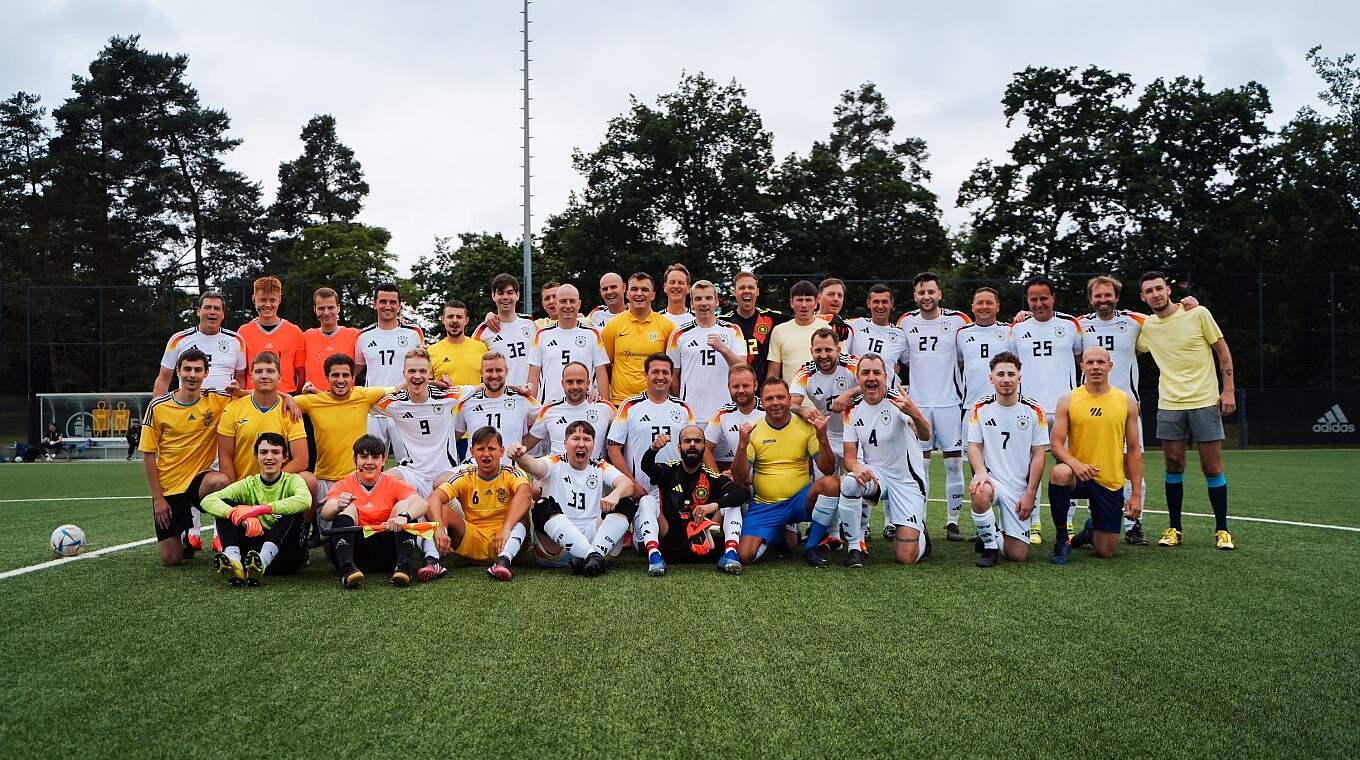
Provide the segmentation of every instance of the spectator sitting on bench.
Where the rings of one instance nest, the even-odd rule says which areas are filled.
[[[64,443],[64,439],[54,423],[49,423],[43,442],[46,461],[54,461],[57,455],[61,450]]]

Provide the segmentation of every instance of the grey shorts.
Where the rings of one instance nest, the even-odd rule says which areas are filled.
[[[1189,439],[1200,442],[1222,441],[1225,437],[1222,419],[1217,404],[1190,410],[1170,410],[1158,409],[1156,435],[1161,440],[1183,441]]]

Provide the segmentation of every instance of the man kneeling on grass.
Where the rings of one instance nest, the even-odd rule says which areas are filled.
[[[411,559],[416,550],[416,536],[405,528],[426,512],[426,504],[411,485],[397,477],[386,476],[382,469],[386,459],[386,443],[373,435],[362,435],[353,445],[356,471],[335,484],[330,491],[320,513],[322,520],[331,521],[330,540],[333,561],[339,571],[342,586],[352,588],[362,584],[365,572],[377,572],[392,568],[390,582],[397,586],[408,586],[411,581]]]
[[[310,490],[301,475],[283,471],[290,458],[290,444],[280,433],[264,432],[255,439],[254,452],[259,471],[203,498],[200,508],[216,518],[216,533],[223,547],[215,557],[213,565],[216,572],[230,578],[232,587],[257,586],[266,572],[272,575],[292,574],[305,565],[307,554],[302,537],[300,514],[311,506]]]
[[[435,543],[441,555],[452,552],[467,560],[492,563],[485,572],[496,580],[509,581],[512,576],[510,565],[528,534],[525,519],[530,509],[531,495],[528,480],[519,468],[501,463],[505,453],[500,431],[485,425],[474,432],[470,440],[469,451],[472,461],[461,466],[432,492],[428,501],[430,512],[440,522],[435,534]],[[431,572],[422,567],[421,575]]]

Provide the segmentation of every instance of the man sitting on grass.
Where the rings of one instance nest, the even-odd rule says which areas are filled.
[[[509,581],[512,575],[510,565],[527,536],[525,521],[531,502],[529,482],[516,466],[501,464],[505,452],[501,435],[494,427],[484,426],[473,432],[469,449],[472,461],[461,466],[432,492],[428,501],[429,511],[440,524],[435,533],[435,545],[441,555],[451,552],[471,561],[492,563],[486,572],[496,580]],[[422,581],[437,578],[438,568],[427,564],[418,574]],[[452,507],[455,500],[461,509]]]
[[[350,589],[361,585],[365,572],[376,572],[392,568],[390,582],[397,586],[408,586],[411,581],[411,558],[416,549],[416,535],[406,531],[407,526],[426,513],[426,504],[411,485],[396,477],[385,476],[383,469],[388,447],[382,439],[367,434],[358,438],[353,445],[355,471],[334,484],[318,517],[330,523],[332,559],[339,572],[342,586]],[[365,537],[363,528],[376,529]]]
[[[266,572],[273,575],[291,574],[304,566],[307,558],[300,515],[311,506],[311,494],[301,475],[284,470],[290,458],[290,443],[281,433],[263,432],[255,439],[254,450],[259,473],[248,476],[204,497],[201,502],[202,510],[216,517],[216,532],[223,548],[214,558],[214,571],[230,578],[232,587],[257,586]]]

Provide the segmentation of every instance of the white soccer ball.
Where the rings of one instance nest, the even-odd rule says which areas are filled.
[[[86,540],[85,534],[81,528],[72,524],[66,524],[55,529],[51,535],[50,544],[53,551],[58,555],[64,557],[70,557],[78,555],[84,548]]]

